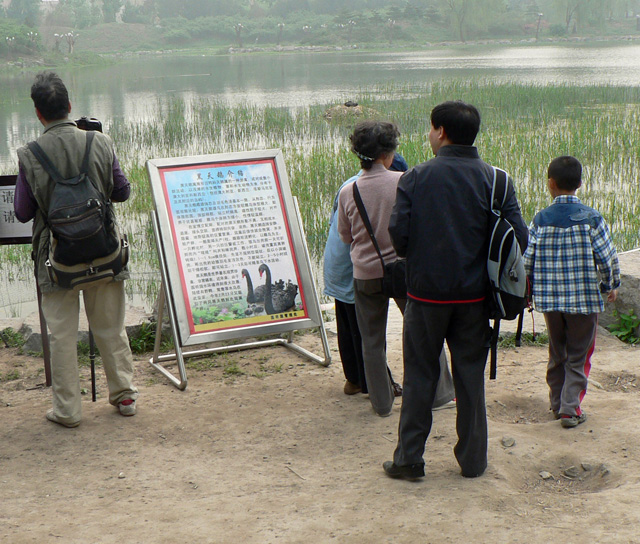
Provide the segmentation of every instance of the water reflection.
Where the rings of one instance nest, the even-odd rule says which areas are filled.
[[[175,57],[171,56],[144,56],[118,61],[117,65],[57,70],[69,86],[74,116],[88,115],[102,119],[107,127],[114,120],[143,120],[170,98],[211,98],[232,106],[243,104],[297,108],[320,103],[341,102],[367,89],[390,82],[411,86],[444,79],[476,79],[504,82],[512,81],[544,85],[554,83],[640,85],[640,45],[608,46],[549,45],[545,46],[530,45],[519,47],[472,46],[466,47],[440,47],[417,52],[371,53],[349,52],[302,54]],[[6,126],[5,137],[0,139],[0,171],[11,172],[16,168],[15,149],[39,133],[40,127],[34,115],[29,93],[33,74],[0,75],[4,95],[0,103],[0,126]]]
[[[194,57],[141,57],[123,61],[117,65],[58,70],[70,90],[73,117],[87,115],[102,119],[107,133],[114,123],[137,121],[141,124],[159,113],[168,114],[170,99],[177,98],[185,105],[184,116],[191,120],[193,103],[199,99],[212,99],[227,105],[283,106],[294,110],[312,105],[341,102],[362,92],[376,92],[378,97],[386,97],[384,83],[393,82],[410,88],[423,87],[425,83],[448,79],[533,83],[541,86],[552,83],[630,85],[640,85],[640,45],[610,47],[542,46],[510,47],[436,48],[418,52],[384,53],[343,53]],[[4,126],[0,140],[0,172],[13,173],[17,170],[16,149],[40,135],[42,128],[35,116],[29,94],[33,74],[22,74],[15,76],[0,75],[3,92],[0,102],[0,126]],[[139,250],[133,280],[129,283],[128,294],[148,306],[158,282],[155,253],[145,222],[129,231],[139,237],[138,246],[147,238],[149,246]],[[8,314],[26,315],[32,306],[35,290],[31,269],[11,272],[10,277],[5,266],[4,273],[11,283],[11,289],[0,289],[0,304]],[[121,142],[140,164],[151,155],[158,156],[152,150],[143,148],[133,134],[130,142]],[[266,147],[269,142],[248,134],[242,141],[250,148]],[[203,153],[201,141],[182,145],[185,154]],[[320,269],[313,272],[321,285]],[[224,140],[217,140],[218,145],[224,145]]]

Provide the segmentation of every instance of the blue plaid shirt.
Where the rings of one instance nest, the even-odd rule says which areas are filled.
[[[553,204],[536,215],[530,226],[529,243],[524,255],[525,268],[532,285],[533,303],[536,310],[542,312],[556,311],[573,314],[589,314],[601,312],[605,309],[601,293],[607,293],[620,286],[620,274],[618,258],[606,222],[598,212],[582,204],[575,195],[562,195],[555,198]]]

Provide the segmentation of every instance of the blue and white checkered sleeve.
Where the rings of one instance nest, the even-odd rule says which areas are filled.
[[[620,285],[620,271],[618,258],[616,250],[613,245],[608,227],[604,219],[601,220],[596,229],[592,229],[592,246],[596,264],[600,277],[601,284],[600,287],[601,291],[606,293],[618,288]]]

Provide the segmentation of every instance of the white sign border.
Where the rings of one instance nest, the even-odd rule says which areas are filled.
[[[147,169],[159,225],[162,248],[159,248],[159,258],[164,259],[168,277],[167,296],[171,296],[174,303],[180,346],[187,346],[261,335],[274,334],[323,326],[323,321],[300,216],[294,199],[291,193],[282,152],[278,149],[214,154],[147,160]],[[283,203],[301,283],[301,291],[304,295],[304,302],[307,312],[307,317],[278,322],[236,327],[192,334],[189,323],[192,318],[188,314],[181,284],[177,253],[173,240],[169,212],[162,185],[160,171],[166,168],[193,167],[201,164],[209,166],[218,163],[228,163],[260,160],[274,162],[280,186]]]

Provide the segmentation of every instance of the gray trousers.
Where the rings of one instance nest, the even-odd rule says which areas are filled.
[[[404,316],[404,373],[403,396],[398,435],[398,444],[394,454],[394,462],[398,465],[422,464],[425,445],[432,426],[432,410],[440,376],[440,355],[445,338],[450,351],[457,410],[456,428],[459,440],[453,449],[464,476],[476,476],[483,473],[487,465],[487,425],[484,386],[484,373],[489,346],[490,329],[483,303],[437,304],[422,304],[409,299]]]
[[[591,357],[594,350],[597,330],[598,314],[570,314],[559,312],[543,313],[549,336],[549,359],[546,379],[550,389],[549,396],[551,409],[561,414],[570,416],[581,415],[581,402],[586,392],[591,364]]]
[[[365,374],[371,403],[375,412],[382,415],[389,413],[393,406],[394,396],[387,368],[386,347],[386,332],[389,298],[382,293],[382,279],[362,280],[354,279],[356,314],[362,340]],[[434,406],[439,406],[453,399],[454,395],[453,383],[445,353],[441,345],[440,368],[441,378],[438,383]],[[407,303],[406,299],[394,299],[403,315]]]

